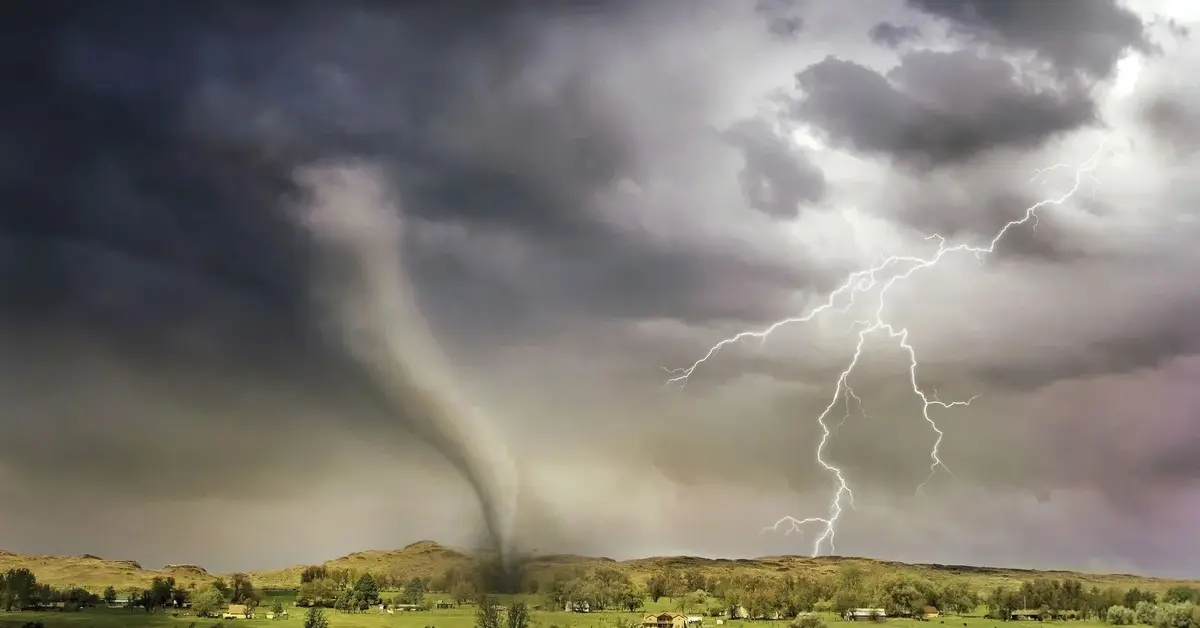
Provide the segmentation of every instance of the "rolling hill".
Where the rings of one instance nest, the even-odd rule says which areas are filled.
[[[98,592],[108,586],[113,586],[122,591],[135,587],[140,589],[148,587],[154,577],[174,577],[176,581],[185,585],[194,584],[198,586],[212,582],[218,577],[210,574],[202,568],[191,565],[170,565],[157,570],[145,569],[136,561],[104,559],[93,555],[69,556],[25,555],[0,550],[0,571],[16,568],[27,568],[35,574],[39,581],[58,587],[79,586]]]
[[[997,585],[1011,585],[1041,577],[1079,579],[1086,587],[1099,586],[1137,587],[1160,591],[1176,585],[1200,586],[1200,582],[1122,574],[1095,574],[1066,571],[1050,571],[930,564],[910,564],[864,558],[776,556],[747,559],[714,559],[684,556],[643,558],[623,561],[570,555],[533,556],[527,563],[527,569],[535,575],[568,565],[586,568],[604,566],[622,570],[636,580],[643,580],[662,568],[697,569],[716,577],[736,572],[770,574],[830,574],[847,564],[855,564],[868,573],[905,573],[940,582],[956,579],[966,580],[972,588],[982,591]],[[105,559],[88,555],[71,557],[22,555],[0,550],[0,570],[26,566],[43,582],[58,586],[76,585],[98,590],[111,585],[123,590],[133,587],[146,587],[154,576],[172,576],[180,583],[202,585],[220,577],[194,565],[174,565],[155,570],[144,568],[134,561]],[[410,577],[434,577],[455,566],[468,567],[476,561],[475,556],[428,541],[421,541],[397,550],[368,550],[325,561],[327,567]],[[289,589],[298,587],[304,564],[290,567],[250,573],[254,585],[262,588]]]

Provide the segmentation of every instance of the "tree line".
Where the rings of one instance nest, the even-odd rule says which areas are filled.
[[[0,608],[6,611],[21,610],[37,610],[48,607],[62,605],[64,610],[73,610],[98,605],[101,597],[80,587],[55,588],[47,584],[39,583],[36,577],[29,569],[23,568],[8,569],[0,575]]]

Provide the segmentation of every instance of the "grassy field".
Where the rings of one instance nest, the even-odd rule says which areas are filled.
[[[666,566],[700,570],[710,576],[721,577],[735,572],[769,574],[833,574],[844,564],[856,564],[867,574],[907,574],[942,583],[951,580],[964,580],[974,590],[983,591],[998,585],[1013,586],[1038,577],[1079,579],[1087,588],[1093,585],[1161,591],[1176,585],[1198,586],[1200,582],[1163,579],[1121,574],[1088,574],[1065,571],[1045,571],[945,565],[910,564],[861,558],[780,556],[738,560],[685,557],[665,557],[615,561],[609,559],[574,556],[539,556],[528,563],[528,570],[535,575],[565,565],[616,567],[639,582]],[[69,557],[22,555],[0,551],[0,571],[16,567],[28,567],[40,581],[58,587],[76,585],[99,591],[109,584],[123,591],[133,587],[146,588],[154,576],[173,576],[179,583],[203,585],[218,577],[197,566],[173,566],[160,569],[145,569],[133,561],[107,560],[91,556]],[[470,566],[476,558],[425,540],[398,550],[376,550],[360,552],[324,562],[329,568],[348,568],[380,574],[400,574],[406,578],[441,575],[450,566]],[[298,587],[302,565],[288,568],[254,572],[249,575],[257,588],[294,589]]]
[[[303,609],[291,609],[293,616],[285,620],[233,620],[197,619],[193,617],[173,617],[168,613],[149,613],[103,609],[77,613],[0,613],[0,628],[18,628],[26,621],[42,621],[47,628],[127,628],[156,627],[187,628],[195,621],[195,628],[211,628],[220,624],[228,628],[237,626],[252,627],[299,628],[303,623]],[[377,610],[365,613],[345,613],[325,611],[332,628],[474,628],[474,608],[388,615]],[[641,613],[610,612],[586,614],[554,612],[535,612],[532,617],[535,628],[614,628],[620,618],[640,622]],[[885,628],[997,628],[1014,625],[980,617],[948,617],[930,622],[918,622],[911,620],[890,620],[883,623]],[[789,621],[727,621],[724,625],[730,628],[788,628]],[[1048,622],[1038,625],[1061,624],[1061,628],[1101,628],[1102,623],[1074,622]],[[831,628],[849,628],[854,625],[868,626],[877,624],[850,624],[831,616],[826,619]],[[706,619],[705,626],[715,626],[715,621]]]

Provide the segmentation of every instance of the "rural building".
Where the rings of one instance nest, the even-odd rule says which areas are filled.
[[[567,601],[564,606],[564,612],[586,613],[590,612],[590,606],[589,602],[585,601],[578,602],[574,601]]]
[[[393,606],[394,610],[405,611],[415,611],[419,610],[419,605],[413,604],[396,604]]]
[[[1011,611],[1010,616],[1010,620],[1042,621],[1048,613],[1044,613],[1042,610],[1036,609],[1021,609],[1017,610]]]
[[[940,612],[936,607],[930,606],[926,606],[922,611],[921,618],[925,620],[931,620],[940,617]]]
[[[231,604],[223,614],[222,619],[254,619],[254,613],[248,609],[246,605],[238,604]]]
[[[435,606],[438,609],[449,609],[453,608],[457,605],[452,601],[437,600]]]
[[[876,621],[884,619],[888,616],[883,608],[854,608],[846,611],[842,618],[847,621]]]
[[[644,615],[642,623],[642,628],[687,628],[687,617],[681,613],[671,612],[665,612],[663,613],[653,613]]]

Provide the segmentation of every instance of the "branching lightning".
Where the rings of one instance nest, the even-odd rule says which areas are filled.
[[[970,405],[979,395],[963,400],[946,402],[939,398],[936,391],[926,392],[918,382],[918,358],[915,348],[910,344],[908,330],[889,323],[885,316],[886,297],[892,287],[919,271],[934,266],[951,253],[964,252],[973,254],[980,261],[993,251],[1010,229],[1027,225],[1036,230],[1040,208],[1063,205],[1080,189],[1085,178],[1092,179],[1104,147],[1102,145],[1089,159],[1074,167],[1074,185],[1062,196],[1042,200],[1027,208],[1022,216],[1005,224],[985,246],[958,244],[950,246],[942,236],[934,233],[925,239],[938,242],[937,250],[928,257],[892,256],[869,268],[851,273],[841,285],[830,293],[824,302],[802,316],[780,320],[761,330],[742,332],[718,342],[688,368],[666,369],[673,375],[667,383],[683,386],[700,366],[712,359],[726,346],[752,338],[765,342],[772,333],[784,326],[809,322],[828,310],[848,311],[858,295],[877,289],[878,299],[870,319],[856,321],[852,328],[857,330],[853,356],[838,377],[829,403],[816,419],[823,433],[816,449],[815,461],[833,476],[836,488],[832,497],[828,516],[801,518],[785,516],[763,530],[803,533],[806,525],[821,524],[821,533],[814,542],[812,555],[816,557],[827,542],[830,553],[835,551],[834,543],[836,524],[843,511],[843,498],[853,508],[854,496],[842,470],[825,459],[824,452],[832,433],[828,420],[840,400],[847,409],[842,421],[849,416],[851,399],[862,412],[862,401],[849,384],[849,380],[860,360],[867,338],[874,334],[884,333],[906,352],[909,359],[909,380],[913,393],[922,403],[922,416],[936,436],[930,454],[929,474],[917,488],[918,494],[940,469],[953,475],[939,456],[944,434],[930,414],[931,407],[948,408]],[[1070,168],[1067,164],[1056,164],[1036,171],[1033,181],[1052,171]]]

